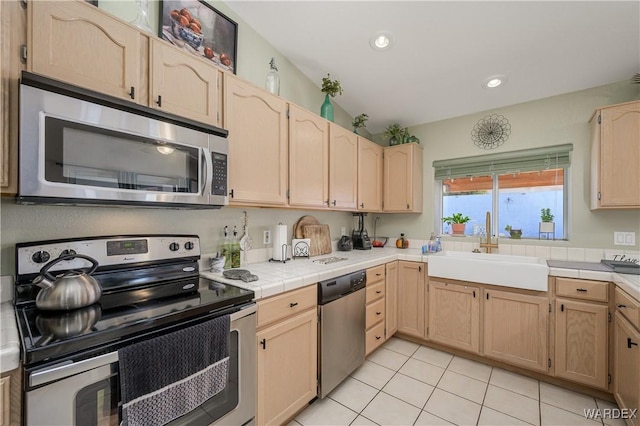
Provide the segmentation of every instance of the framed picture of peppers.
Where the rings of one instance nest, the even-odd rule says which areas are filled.
[[[233,21],[204,1],[198,0],[161,0],[159,19],[159,37],[195,55],[205,58],[220,67],[235,74],[237,70],[237,23]]]

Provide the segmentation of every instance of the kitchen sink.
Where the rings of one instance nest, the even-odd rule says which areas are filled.
[[[547,291],[548,285],[548,267],[545,260],[537,257],[504,255],[453,251],[444,251],[428,257],[428,276],[437,277],[531,290]]]

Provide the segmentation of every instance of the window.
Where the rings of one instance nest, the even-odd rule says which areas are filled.
[[[512,235],[505,228],[509,227],[513,230],[521,230],[521,238],[550,239],[567,239],[567,171],[570,164],[569,154],[572,149],[572,144],[558,146],[438,161],[434,162],[436,186],[441,190],[436,192],[440,202],[436,202],[436,228],[443,233],[451,233],[450,226],[441,222],[441,218],[460,213],[470,218],[465,231],[465,235],[484,235],[486,231],[486,212],[491,212],[492,224],[492,234],[508,237]],[[550,209],[554,224],[541,229],[541,209]]]

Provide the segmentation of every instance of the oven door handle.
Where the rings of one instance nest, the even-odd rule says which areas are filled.
[[[45,384],[72,376],[103,366],[118,362],[118,352],[112,352],[81,361],[51,367],[31,373],[29,377],[29,386],[33,387]]]

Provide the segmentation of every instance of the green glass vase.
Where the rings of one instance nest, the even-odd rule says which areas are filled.
[[[334,120],[334,109],[330,99],[330,96],[326,93],[324,102],[321,107],[320,113],[321,117],[322,117],[329,121],[333,122]]]

